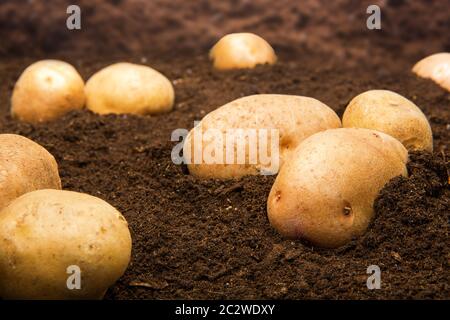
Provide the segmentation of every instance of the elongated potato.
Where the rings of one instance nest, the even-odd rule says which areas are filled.
[[[27,138],[19,135],[9,134],[0,134],[0,209],[4,207],[16,198],[28,192],[40,189],[45,189],[49,188],[56,189],[61,189],[61,182],[58,171],[58,167],[54,157],[43,147]]]
[[[32,64],[24,71],[16,83],[13,92],[11,100],[11,112],[14,117],[26,122],[35,123],[54,120],[62,116],[72,110],[82,109],[85,103],[84,86],[84,81],[74,67],[66,62],[55,60],[43,60]]]
[[[448,91],[450,91],[450,53],[446,52],[441,53],[433,54],[421,60],[413,66],[413,72],[423,78],[431,79],[436,83]]]
[[[258,174],[274,174],[278,172],[278,168],[302,140],[317,132],[341,126],[340,120],[333,110],[318,100],[308,97],[271,94],[261,94],[244,97],[233,101],[209,113],[189,134],[186,138],[183,150],[185,160],[192,175],[202,178],[218,178],[225,179]]]
[[[106,291],[125,271],[129,262],[131,253],[131,238],[125,218],[113,207],[101,199],[88,195],[74,192],[57,190],[39,190],[21,196],[0,212],[0,297],[7,299],[101,299]]]
[[[251,33],[233,33],[225,36],[218,41],[210,51],[210,57],[213,61],[213,64],[216,69],[223,70],[236,69],[253,68],[259,64],[273,64],[276,62],[277,58],[273,49],[268,42],[259,36]]]
[[[430,125],[426,117],[418,107],[414,103],[402,96],[394,92],[386,90],[370,90],[357,96],[350,102],[345,111],[343,117],[343,127],[355,127],[372,129],[380,131],[388,134],[399,140],[409,150],[420,150],[433,151],[433,139]]]
[[[298,239],[305,239],[315,245],[325,247],[337,247],[364,233],[373,216],[373,203],[381,188],[391,179],[400,175],[406,176],[407,151],[399,141],[388,135],[374,130],[351,128],[343,128],[325,131],[315,134],[303,141],[281,169],[270,192],[267,205],[269,221],[274,228],[287,238]]]
[[[126,113],[143,115],[163,113],[172,110],[174,102],[174,90],[170,81],[161,73],[147,66],[128,63],[116,63],[105,68],[94,74],[87,82],[85,87],[87,108],[92,111],[99,114],[122,114]]]

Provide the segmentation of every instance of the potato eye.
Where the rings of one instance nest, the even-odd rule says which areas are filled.
[[[275,200],[278,201],[281,199],[281,191],[277,191],[275,195]]]
[[[352,213],[352,209],[349,202],[348,201],[344,201],[343,215],[344,214],[346,216],[350,216]]]

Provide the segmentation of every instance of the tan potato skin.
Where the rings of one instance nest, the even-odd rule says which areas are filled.
[[[82,109],[85,103],[84,86],[84,81],[74,67],[65,62],[56,60],[43,60],[32,64],[22,73],[15,85],[11,100],[11,112],[12,116],[22,121],[32,123],[37,123],[54,120],[73,110]]]
[[[388,134],[399,140],[409,150],[425,150],[431,152],[433,149],[433,139],[430,125],[426,117],[423,113],[414,103],[402,96],[394,92],[386,90],[370,90],[357,96],[350,102],[345,111],[342,119],[343,127],[355,127],[372,129],[380,131]]]
[[[252,33],[233,33],[222,37],[213,47],[210,52],[210,59],[213,59],[213,64],[216,69],[223,70],[238,69],[253,68],[259,64],[274,64],[277,60],[276,54],[270,44],[262,38]]]
[[[201,147],[194,142],[194,132],[204,132],[211,128],[218,129],[225,135],[226,129],[279,129],[280,166],[301,141],[317,132],[333,128],[341,127],[340,119],[332,109],[316,99],[302,96],[270,94],[260,94],[240,98],[222,106],[208,114],[189,134],[185,140],[184,150],[191,150],[192,155],[200,148],[204,148],[213,142],[203,139]],[[260,174],[261,166],[260,161],[256,165],[248,163],[248,150],[246,156],[246,164],[209,164],[205,163],[197,164],[188,164],[189,173],[199,178],[212,178],[227,179],[241,177],[247,175],[253,175]],[[248,139],[244,142],[248,148]]]
[[[420,77],[430,79],[448,91],[450,91],[450,53],[446,52],[441,53],[433,54],[421,60],[417,63],[413,67],[412,71]]]
[[[303,141],[289,160],[281,169],[270,192],[267,204],[269,221],[274,228],[285,237],[293,239],[304,239],[317,246],[332,248],[343,245],[355,237],[364,233],[374,214],[373,203],[381,188],[391,179],[400,175],[406,176],[407,151],[399,141],[383,133],[368,129],[342,128],[329,130],[315,134]]]
[[[108,288],[124,273],[130,260],[131,248],[131,238],[125,218],[113,207],[101,199],[88,195],[69,191],[51,190],[39,190],[24,195],[14,201],[0,212],[0,297],[7,299],[101,299]],[[81,290],[68,290],[67,285],[68,274],[66,269],[73,264],[81,269]]]
[[[61,189],[61,182],[58,171],[58,166],[54,157],[43,147],[29,139],[19,135],[9,134],[0,134],[0,210],[11,202],[11,201],[28,192],[40,189]]]
[[[87,81],[85,89],[87,101],[86,102],[88,109],[99,114],[132,114],[145,115],[162,113],[172,110],[174,102],[174,90],[170,81],[161,73],[147,66],[121,62],[111,65],[97,72]]]

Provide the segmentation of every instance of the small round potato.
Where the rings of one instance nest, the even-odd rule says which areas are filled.
[[[402,96],[394,92],[386,90],[369,90],[355,97],[348,105],[344,113],[342,122],[344,127],[355,127],[372,129],[380,131],[388,134],[399,140],[409,150],[420,150],[433,151],[433,139],[430,125],[426,117],[418,107],[414,103]]]
[[[94,74],[86,83],[86,88],[87,108],[96,113],[101,114],[136,114],[141,115],[162,113],[172,110],[174,102],[174,90],[170,81],[163,75],[157,71],[147,66],[128,63],[116,63],[105,68]]]
[[[11,201],[24,194],[35,190],[52,188],[53,189],[61,189],[61,182],[58,171],[58,167],[54,157],[43,147],[23,136],[11,134],[0,134],[0,209],[8,205]]]
[[[83,108],[85,103],[84,86],[84,81],[74,67],[66,62],[55,60],[42,60],[31,65],[22,73],[15,85],[11,100],[11,110],[12,116],[22,121],[33,123],[55,120],[70,111]]]
[[[374,130],[353,128],[341,128],[329,130],[315,134],[303,141],[281,169],[270,192],[267,205],[269,221],[273,227],[285,237],[293,239],[302,238],[317,246],[333,248],[343,245],[355,237],[364,233],[373,216],[373,203],[381,188],[391,179],[400,175],[407,175],[406,163],[408,155],[407,151],[399,141],[388,135]]]
[[[448,91],[450,91],[450,53],[444,52],[431,55],[421,60],[413,66],[413,72],[423,78],[431,79],[432,80]]]
[[[186,138],[183,150],[185,161],[191,174],[200,178],[212,178],[227,179],[259,174],[277,174],[278,169],[300,142],[314,133],[328,129],[341,127],[340,119],[333,110],[318,100],[308,97],[289,95],[267,94],[258,94],[237,99],[209,113],[198,125],[194,127]]]
[[[41,190],[28,193],[15,200],[0,212],[0,297],[7,299],[101,299],[106,291],[125,271],[130,260],[131,250],[131,237],[126,220],[116,209],[101,199],[86,194],[57,190]]]
[[[213,61],[214,67],[220,70],[253,68],[259,64],[273,64],[276,62],[277,58],[273,49],[263,38],[251,33],[232,33],[221,38],[210,51],[210,57]]]

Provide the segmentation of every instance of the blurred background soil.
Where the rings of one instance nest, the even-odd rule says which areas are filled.
[[[180,51],[205,52],[215,41],[226,33],[244,31],[254,32],[265,38],[277,48],[298,54],[297,59],[306,59],[301,53],[326,52],[333,56],[356,62],[369,56],[377,59],[407,57],[415,60],[427,54],[439,51],[450,51],[450,38],[447,34],[450,29],[449,0],[420,1],[394,0],[363,1],[357,0],[324,1],[310,0],[303,1],[281,0],[243,0],[217,1],[197,0],[193,1],[175,0],[85,0],[81,1],[69,0],[2,0],[0,7],[0,52],[2,56],[43,56],[66,53],[83,57],[95,55],[168,54]],[[69,4],[78,4],[82,10],[82,30],[72,32],[65,27],[66,9]],[[371,4],[379,5],[382,11],[382,31],[369,31],[366,27],[366,9]]]
[[[449,246],[448,227],[450,207],[448,171],[450,124],[450,94],[430,81],[416,77],[409,71],[415,62],[428,54],[450,50],[450,1],[408,1],[404,0],[366,1],[288,1],[209,1],[199,0],[147,1],[139,0],[85,1],[41,0],[17,1],[1,0],[0,8],[0,132],[22,134],[42,144],[57,158],[64,188],[87,193],[103,198],[118,208],[129,222],[134,244],[132,261],[126,273],[107,293],[107,299],[216,299],[289,299],[365,299],[386,299],[450,298]],[[434,138],[434,154],[412,153],[408,167],[410,178],[395,178],[384,188],[375,204],[376,217],[366,235],[337,250],[321,250],[302,242],[283,240],[269,225],[266,214],[266,199],[274,178],[260,176],[228,181],[199,181],[171,162],[170,153],[175,143],[170,141],[170,133],[177,128],[190,128],[208,112],[238,97],[259,93],[279,93],[312,96],[332,107],[340,116],[351,98],[368,89],[387,89],[395,91],[414,101],[425,113],[432,126]],[[15,121],[9,116],[10,97],[15,81],[26,66],[41,58],[63,59],[73,64],[85,79],[104,66],[120,60],[146,64],[158,69],[171,79],[177,92],[174,112],[157,116],[99,116],[86,111],[73,112],[52,123],[31,125]],[[258,33],[272,43],[280,58],[274,67],[260,66],[252,70],[214,72],[208,59],[208,50],[223,34],[242,31]],[[65,26],[68,4],[79,4],[82,12],[82,30],[69,31]],[[366,9],[369,4],[378,4],[382,11],[382,30],[366,29]],[[366,268],[373,264],[381,266],[382,289],[368,291]]]

